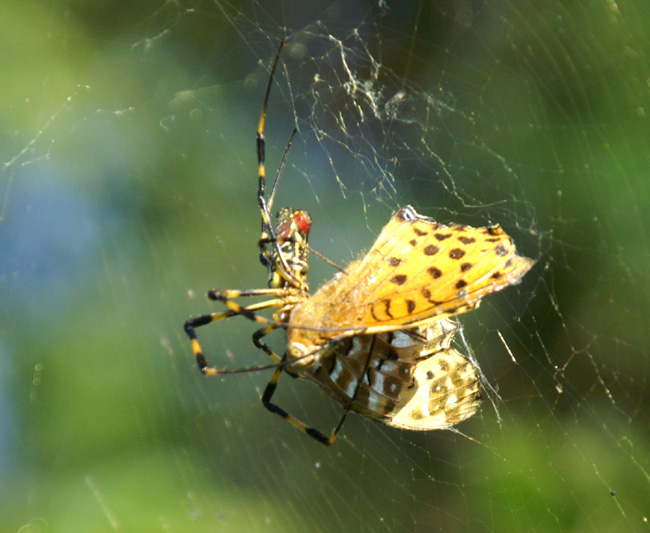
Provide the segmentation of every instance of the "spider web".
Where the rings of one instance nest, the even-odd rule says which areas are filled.
[[[153,2],[131,4],[52,2],[0,6],[4,59],[0,193],[0,407],[2,523],[7,530],[334,531],[503,531],[558,530],[647,531],[650,500],[648,286],[648,143],[650,13],[644,1],[543,2],[306,2]],[[267,117],[267,174],[273,177],[294,126],[299,129],[282,174],[275,203],[308,209],[315,220],[309,243],[342,266],[367,250],[393,210],[408,204],[444,223],[500,224],[536,265],[520,284],[488,298],[478,310],[462,317],[463,336],[496,394],[456,430],[413,434],[350,415],[334,447],[325,448],[266,411],[258,401],[269,372],[209,379],[198,374],[182,325],[187,317],[219,309],[202,296],[210,288],[263,288],[267,277],[258,260],[259,219],[254,136],[273,54],[284,36],[289,36],[276,76]],[[198,331],[209,361],[224,369],[269,364],[249,340],[256,325],[238,317]],[[327,433],[337,422],[342,409],[310,384],[282,377],[277,403]],[[309,279],[313,289],[333,275],[332,267],[312,257]],[[281,353],[283,340],[278,332],[270,342]]]

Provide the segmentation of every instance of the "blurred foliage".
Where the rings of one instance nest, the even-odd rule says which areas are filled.
[[[646,2],[556,1],[543,3],[467,2],[307,3],[298,11],[288,3],[96,2],[30,2],[0,4],[1,87],[0,280],[0,520],[3,531],[342,531],[647,530],[649,450],[648,263],[649,80],[650,10]],[[307,207],[316,219],[311,244],[341,264],[367,249],[391,210],[408,203],[439,219],[502,224],[537,265],[519,288],[499,293],[463,321],[471,347],[500,396],[496,412],[490,402],[456,433],[409,434],[351,416],[335,446],[327,450],[269,414],[258,401],[268,373],[205,379],[199,375],[181,325],[187,317],[217,308],[202,296],[210,288],[253,288],[266,284],[256,245],[259,235],[254,138],[270,61],[284,30],[297,37],[284,56],[268,112],[268,175],[273,176],[293,126],[300,125],[276,202]],[[347,46],[349,66],[362,78],[373,71],[362,59],[367,52],[380,61],[383,86],[434,101],[411,122],[375,117],[350,103],[340,44]],[[241,319],[201,330],[205,350],[219,366],[237,367],[268,363],[249,341],[255,326]],[[341,410],[314,388],[284,377],[278,394],[281,404],[318,427],[333,427]],[[332,270],[315,260],[311,275],[314,289]]]

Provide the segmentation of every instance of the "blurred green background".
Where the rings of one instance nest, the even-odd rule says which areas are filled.
[[[650,4],[642,0],[565,2],[306,2],[133,2],[5,2],[0,5],[0,160],[0,531],[23,531],[647,531],[650,508],[649,290]],[[267,275],[258,262],[259,215],[256,204],[255,132],[272,57],[283,36],[291,35],[277,74],[267,118],[268,174],[273,177],[293,127],[299,128],[275,202],[309,209],[314,219],[311,246],[342,265],[367,249],[393,210],[407,204],[443,222],[500,223],[536,265],[520,285],[490,297],[479,310],[462,318],[465,335],[495,393],[457,432],[408,433],[351,415],[334,447],[325,448],[267,412],[258,400],[269,372],[210,379],[200,376],[181,326],[189,316],[219,309],[203,297],[208,288],[263,288]],[[216,366],[233,368],[269,363],[249,341],[255,326],[241,318],[198,331],[207,354]],[[283,378],[277,402],[323,430],[334,426],[342,410],[313,386]],[[331,268],[314,258],[310,277],[313,288],[333,274]]]

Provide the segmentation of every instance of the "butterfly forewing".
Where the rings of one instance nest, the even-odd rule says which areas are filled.
[[[532,260],[518,255],[511,238],[498,226],[478,228],[462,225],[442,225],[429,218],[419,215],[409,206],[395,212],[365,257],[350,264],[343,273],[335,277],[308,300],[294,308],[290,322],[301,327],[289,328],[289,343],[295,355],[313,352],[331,340],[347,336],[391,331],[468,311],[476,307],[482,298],[517,282],[534,265]],[[306,328],[322,328],[317,332]]]
[[[368,254],[350,274],[353,278],[365,271],[370,279],[360,303],[361,320],[365,325],[396,324],[413,322],[433,316],[453,315],[475,308],[482,298],[518,281],[532,267],[533,261],[517,255],[513,242],[498,225],[480,228],[463,225],[441,225],[426,217],[405,215],[406,207],[395,214]]]

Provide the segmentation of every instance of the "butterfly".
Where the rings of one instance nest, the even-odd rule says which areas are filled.
[[[253,335],[254,343],[273,358],[275,371],[262,396],[264,406],[322,443],[332,444],[349,411],[354,411],[392,426],[420,430],[448,428],[472,415],[480,404],[480,389],[475,364],[450,345],[458,326],[448,318],[477,308],[484,297],[517,283],[534,264],[533,260],[518,255],[512,239],[497,225],[477,228],[456,224],[443,225],[407,206],[394,213],[364,258],[351,263],[310,297],[307,287],[308,237],[312,219],[305,210],[284,208],[279,212],[277,226],[268,242],[278,245],[262,256],[269,270],[269,289],[210,291],[208,296],[225,304],[229,310],[188,320],[186,327],[198,363],[203,373],[214,375],[241,371],[221,371],[207,365],[193,328],[239,314],[266,325]],[[292,376],[314,382],[342,404],[347,410],[330,436],[301,422],[272,401],[280,376],[285,372]],[[279,327],[287,331],[287,350],[282,357],[274,353],[261,339]],[[266,296],[272,299],[247,307],[242,306],[233,300],[245,296]],[[261,316],[256,311],[277,306],[273,321]]]

